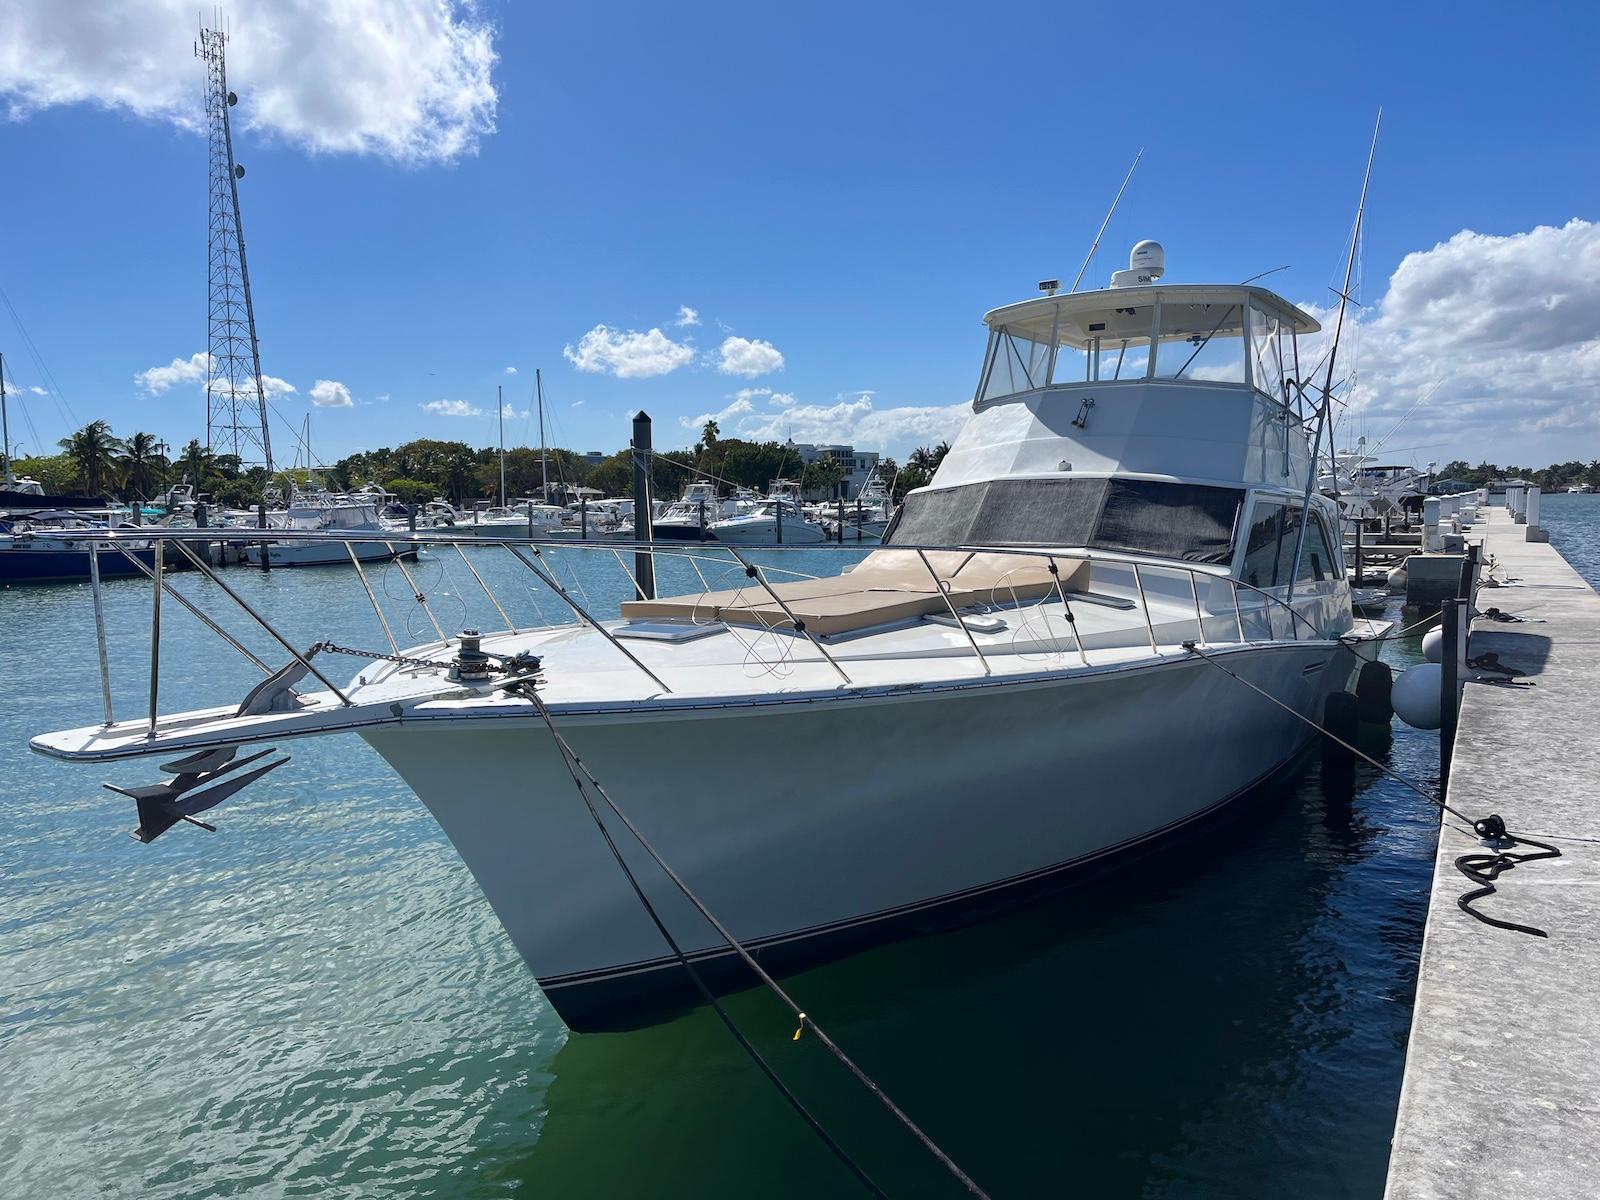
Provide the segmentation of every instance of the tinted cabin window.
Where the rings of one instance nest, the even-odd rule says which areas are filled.
[[[1251,523],[1246,545],[1246,555],[1241,577],[1243,581],[1255,587],[1270,588],[1278,581],[1278,564],[1283,540],[1285,505],[1271,501],[1257,501],[1252,511]],[[1289,553],[1293,553],[1292,544]]]
[[[1313,513],[1313,518],[1307,527],[1302,560],[1297,578],[1301,581],[1324,581],[1336,578],[1342,565],[1335,553],[1321,515]],[[1296,531],[1298,527],[1298,510],[1296,510]]]
[[[1290,506],[1277,501],[1257,501],[1253,509],[1241,579],[1253,586],[1264,588],[1287,585],[1295,566],[1296,549],[1299,544],[1302,508],[1298,505]],[[1307,526],[1296,578],[1299,582],[1335,579],[1342,566],[1320,515],[1315,513]]]
[[[1231,560],[1235,525],[1244,495],[1241,490],[1144,480],[1065,477],[1054,479],[1012,479],[988,481],[908,495],[884,541],[906,545],[1021,546],[1083,547],[1223,565]]]

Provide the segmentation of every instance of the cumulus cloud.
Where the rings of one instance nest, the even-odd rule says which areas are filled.
[[[833,405],[799,404],[789,394],[780,394],[788,403],[777,411],[752,412],[738,420],[738,435],[756,440],[792,440],[813,443],[840,443],[902,455],[916,446],[953,438],[971,412],[969,401],[942,406],[909,406],[879,409],[874,404],[870,390],[837,397]]]
[[[176,357],[166,366],[153,367],[135,374],[135,382],[140,390],[151,395],[163,394],[176,385],[193,384],[204,387],[207,380],[210,357],[207,352],[201,351],[187,358]],[[268,397],[296,393],[296,387],[284,379],[264,374],[260,380],[263,391]]]
[[[694,357],[693,346],[673,341],[657,327],[646,332],[615,330],[602,323],[584,334],[575,348],[569,344],[563,348],[563,356],[581,371],[612,375],[619,378],[644,378],[666,374],[690,363]]]
[[[719,428],[734,417],[754,413],[755,409],[749,397],[741,393],[735,397],[729,405],[717,412],[706,412],[690,417],[680,417],[680,424],[685,428],[699,432],[708,421],[717,421]]]
[[[518,374],[518,368],[514,366],[507,366],[503,368],[505,375],[514,375]]]
[[[479,417],[484,415],[484,410],[478,408],[463,400],[441,399],[424,403],[419,406],[426,412],[453,417]]]
[[[371,154],[406,163],[446,162],[476,151],[481,138],[493,132],[498,96],[492,79],[494,30],[470,0],[279,0],[229,11],[228,79],[241,98],[233,113],[234,127],[259,131],[314,151]],[[7,35],[0,43],[0,97],[14,119],[51,106],[85,103],[200,130],[202,69],[192,56],[197,10],[179,0],[128,0],[115,4],[65,5],[53,0],[12,0],[7,6]]]
[[[203,351],[188,358],[175,358],[167,366],[150,368],[135,375],[135,380],[140,389],[150,394],[161,394],[178,384],[202,382],[206,379],[209,354]]]
[[[308,392],[314,406],[328,408],[344,408],[353,406],[352,396],[348,387],[341,382],[318,379]]]
[[[1534,466],[1594,454],[1573,444],[1579,438],[1592,447],[1600,433],[1600,241],[1600,224],[1574,218],[1561,227],[1545,226],[1504,236],[1462,231],[1429,249],[1408,254],[1394,271],[1379,302],[1348,317],[1335,377],[1353,376],[1340,393],[1347,401],[1338,438],[1341,448],[1363,431],[1373,443],[1384,439],[1392,452],[1418,444],[1418,462],[1463,457]],[[1331,336],[1328,330],[1301,343],[1303,370],[1321,360]]]
[[[688,306],[684,305],[679,307],[677,319],[673,322],[676,326],[683,327],[698,326],[700,322],[698,310]]]
[[[724,373],[750,377],[760,376],[782,370],[784,366],[784,356],[772,343],[763,340],[729,336],[721,343],[718,370]]]
[[[51,393],[46,389],[37,385],[30,385],[27,389],[31,394],[38,396],[47,396]]]

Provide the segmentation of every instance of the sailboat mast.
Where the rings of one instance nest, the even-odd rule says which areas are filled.
[[[506,501],[505,464],[504,419],[503,387],[497,385],[497,405],[499,425],[499,505],[504,508]]]
[[[540,369],[536,367],[536,390],[538,410],[541,471],[541,500],[545,503],[549,503],[548,488],[547,457],[545,435],[543,400],[542,393],[542,374]]]
[[[14,480],[10,452],[9,425],[4,376],[4,355],[0,352],[0,461],[3,465],[4,484],[9,488]]]

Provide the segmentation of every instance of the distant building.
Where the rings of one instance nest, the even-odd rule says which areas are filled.
[[[855,498],[871,476],[880,461],[880,454],[872,451],[861,451],[849,445],[795,443],[791,440],[786,443],[786,447],[796,452],[806,465],[826,455],[838,461],[844,473],[839,492],[841,498],[848,500]]]
[[[599,451],[588,451],[578,456],[582,462],[591,467],[596,466],[603,462],[607,456]]]

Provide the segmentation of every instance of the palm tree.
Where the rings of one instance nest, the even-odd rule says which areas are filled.
[[[191,439],[173,466],[198,491],[204,486],[207,476],[216,472],[216,456],[208,447],[202,446],[198,439]]]
[[[841,463],[830,454],[825,453],[807,465],[803,475],[803,482],[807,490],[823,492],[825,499],[833,499],[837,485],[843,480],[845,473]]]
[[[125,444],[120,460],[127,490],[142,499],[150,499],[164,485],[168,464],[165,456],[159,452],[159,442],[155,434],[136,432]]]
[[[109,424],[104,420],[95,420],[59,443],[60,447],[72,461],[84,482],[89,493],[98,495],[103,488],[116,480],[118,459],[123,449],[123,443],[112,434]]]

